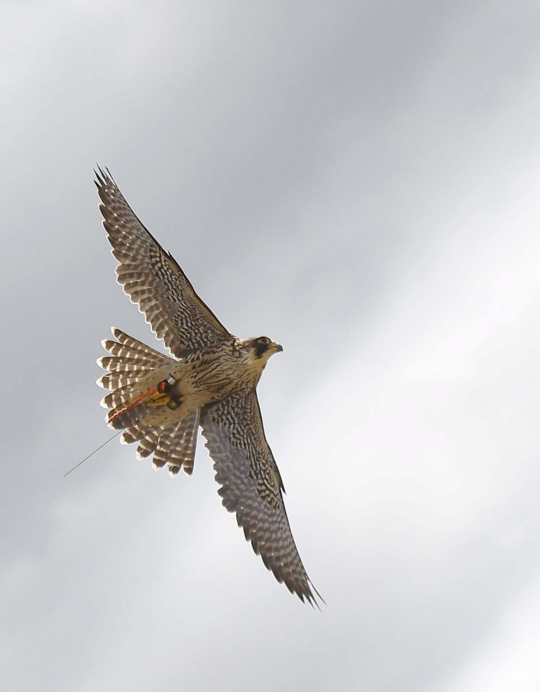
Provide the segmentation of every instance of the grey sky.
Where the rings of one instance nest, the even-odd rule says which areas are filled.
[[[0,60],[3,241],[0,270],[4,299],[1,491],[0,643],[3,689],[68,691],[285,690],[397,692],[536,692],[540,687],[539,409],[540,207],[540,8],[537,2],[345,2],[4,2],[0,3]],[[115,282],[113,260],[100,222],[91,171],[96,164],[108,166],[137,214],[180,263],[197,289],[226,326],[241,337],[266,333],[286,348],[266,369],[259,390],[267,433],[286,485],[289,517],[306,569],[328,603],[320,614],[296,600],[265,570],[220,502],[206,449],[200,443],[193,477],[172,478],[135,459],[135,449],[113,443],[66,480],[61,475],[107,437],[95,362],[112,324],[152,344],[151,331]]]

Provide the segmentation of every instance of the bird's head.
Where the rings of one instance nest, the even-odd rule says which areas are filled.
[[[256,361],[264,365],[273,354],[283,351],[282,346],[274,342],[266,336],[247,339],[244,343],[245,347],[253,358]]]

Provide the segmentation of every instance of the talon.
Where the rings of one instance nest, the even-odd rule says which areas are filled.
[[[157,391],[161,394],[165,394],[171,391],[171,382],[170,384],[168,380],[164,380],[160,382],[159,382],[157,386]]]
[[[171,410],[177,410],[181,405],[182,401],[176,397],[172,397],[167,403],[167,407]]]

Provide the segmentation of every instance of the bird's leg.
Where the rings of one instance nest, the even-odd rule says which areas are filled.
[[[171,390],[172,386],[177,382],[170,374],[166,379],[158,383],[157,387],[157,391],[161,394],[168,394]]]
[[[158,396],[153,396],[147,404],[151,406],[160,406],[166,404],[170,410],[176,410],[182,405],[183,398],[179,396],[171,396],[171,391],[174,384],[176,384],[176,380],[170,375],[167,378],[159,382],[156,388]]]

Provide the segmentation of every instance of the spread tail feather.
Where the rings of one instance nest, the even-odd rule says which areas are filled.
[[[153,461],[155,468],[160,468],[167,464],[172,475],[177,474],[181,467],[188,474],[192,474],[199,423],[199,410],[195,411],[181,420],[170,420],[158,421],[162,424],[142,424],[145,418],[155,412],[147,403],[147,398],[160,380],[165,378],[176,361],[129,336],[120,330],[113,328],[112,333],[116,340],[109,339],[102,342],[103,347],[111,354],[99,359],[97,364],[109,371],[96,382],[103,388],[111,390],[103,399],[101,405],[109,409],[107,420],[114,429],[125,429],[120,442],[127,444],[138,442],[137,455],[140,459],[154,455]],[[169,415],[174,416],[172,410]]]

